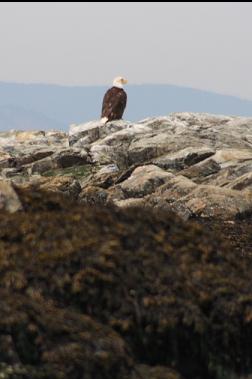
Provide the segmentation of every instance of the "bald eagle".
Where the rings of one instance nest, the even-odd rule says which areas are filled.
[[[113,86],[109,89],[107,91],[104,96],[102,105],[101,120],[105,123],[113,120],[117,120],[121,119],[126,106],[127,100],[127,95],[123,88],[123,84],[127,84],[127,80],[122,77],[116,77],[113,82]]]

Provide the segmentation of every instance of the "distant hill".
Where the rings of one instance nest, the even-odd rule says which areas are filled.
[[[80,123],[99,118],[100,114],[102,99],[107,87],[103,86],[81,87],[71,87],[54,85],[34,84],[26,84],[6,83],[0,82],[0,131],[15,129],[41,129],[45,130],[52,129],[68,130],[69,124],[74,123]],[[184,111],[245,116],[252,116],[252,101],[244,100],[231,96],[222,95],[210,92],[170,85],[160,85],[151,84],[147,85],[130,85],[125,88],[128,94],[128,102],[124,117],[126,120],[136,121],[151,116],[166,115],[172,112],[180,112]]]
[[[53,120],[38,112],[31,110],[27,110],[18,106],[14,105],[6,105],[4,106],[0,106],[0,131],[5,130],[13,129],[18,130],[32,130],[37,129],[41,130],[54,129],[60,129],[58,130],[64,129],[65,126],[64,123],[61,123],[56,120]]]

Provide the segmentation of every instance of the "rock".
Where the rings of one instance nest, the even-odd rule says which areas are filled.
[[[131,126],[131,123],[127,121],[123,120],[117,120],[106,123],[100,130],[100,138],[106,138],[106,136],[116,133],[117,133],[121,130],[127,129],[127,128]]]
[[[116,132],[121,129],[125,128],[129,124],[121,120],[104,124],[100,120],[90,121],[90,122],[78,125],[74,124],[70,125],[69,134],[69,146],[75,145],[81,138],[81,145],[79,142],[79,148],[80,145],[85,146],[90,144],[93,142],[105,137],[109,134]]]
[[[161,133],[157,135],[142,136],[134,139],[130,146],[128,150],[128,158],[129,166],[137,162],[138,164],[150,161],[151,159],[163,154],[164,153],[171,150],[169,143],[170,138],[165,133]]]
[[[28,172],[29,175],[36,174],[43,174],[48,171],[53,170],[60,168],[64,168],[83,165],[87,162],[87,152],[84,150],[63,149],[55,153],[49,157],[44,158],[34,162],[28,165],[24,165],[24,169]]]
[[[67,150],[62,150],[52,156],[52,161],[55,162],[57,168],[63,168],[70,167],[76,165],[83,165],[87,162],[87,158],[88,154],[87,154],[86,150],[82,149],[81,150],[71,149],[65,149]]]
[[[21,168],[17,168],[13,167],[14,168],[6,168],[2,169],[1,174],[1,175],[4,179],[8,178],[12,178],[14,177],[23,175],[23,170]]]
[[[25,142],[37,139],[43,138],[46,134],[44,131],[14,131],[14,130],[9,133],[9,134],[13,136],[18,142]]]
[[[103,126],[100,121],[92,121],[87,123],[78,125],[74,124],[70,125],[69,134],[69,145],[71,146],[73,145],[81,138],[83,142],[87,145],[99,139],[100,134],[99,133],[99,129]]]
[[[27,165],[24,165],[24,171],[27,172],[28,175],[38,174],[42,174],[50,170],[56,169],[57,167],[56,161],[55,163],[50,156],[45,158]]]
[[[194,216],[193,212],[182,202],[178,201],[174,201],[166,194],[162,195],[164,196],[153,195],[144,199],[144,206],[147,208],[152,208],[156,211],[161,212],[163,211],[173,213],[177,215],[182,218],[185,222],[186,221],[193,218]]]
[[[204,160],[209,157],[215,153],[215,151],[206,147],[196,148],[192,147],[188,147],[177,152],[173,154],[167,154],[153,161],[153,163],[164,169],[170,169],[181,170],[186,167],[194,165],[199,162]]]
[[[198,183],[203,182],[205,181],[206,177],[212,176],[212,175],[217,173],[221,170],[221,166],[214,160],[210,158],[189,167],[181,171],[180,170],[180,174],[188,178],[193,179]]]
[[[227,149],[223,150],[220,150],[216,152],[214,156],[212,156],[212,159],[216,161],[218,163],[224,168],[234,164],[235,163],[239,162],[252,161],[252,152],[251,150],[243,149]]]
[[[16,160],[16,165],[19,167],[33,162],[38,161],[47,157],[49,157],[54,153],[54,149],[46,147],[46,148],[43,147],[41,148],[37,146],[30,148],[23,148],[18,155],[15,160]]]
[[[238,217],[244,217],[252,212],[252,192],[242,193],[238,191],[233,190],[226,188],[220,188],[212,186],[200,185],[188,195],[178,200],[188,207],[193,214],[198,217],[202,217],[215,218],[223,220],[232,220]]]
[[[205,184],[209,184],[220,187],[227,186],[233,182],[233,181],[247,173],[251,172],[252,168],[252,161],[238,162],[234,162],[226,167],[222,168],[221,169],[217,174],[213,174],[210,178],[205,178]]]
[[[11,182],[0,180],[0,210],[4,210],[13,213],[22,209],[22,205],[17,194],[14,189],[11,183]]]
[[[47,137],[49,141],[49,145],[59,144],[59,145],[63,143],[66,144],[66,140],[68,139],[68,134],[57,130],[57,131],[51,130],[53,131],[47,131],[45,134]]]
[[[100,133],[100,135],[104,134],[106,137],[100,139],[94,143],[91,144],[89,148],[90,150],[90,156],[91,162],[95,163],[104,164],[116,164],[120,169],[124,169],[128,167],[129,163],[128,154],[128,148],[131,142],[135,135],[141,134],[147,131],[149,129],[139,125],[119,124],[120,128],[116,128],[120,130],[115,132],[111,135],[106,136],[106,130],[107,132],[111,126],[109,123],[108,126],[104,127]]]
[[[39,188],[43,190],[50,191],[54,191],[61,192],[67,195],[71,198],[73,199],[77,199],[81,191],[81,187],[78,181],[74,179],[67,177],[63,178],[59,177],[57,178],[51,178],[51,180],[48,180],[43,183],[40,184]]]
[[[137,168],[132,172],[131,176],[127,179],[120,185],[123,191],[127,197],[140,197],[144,196],[153,192],[164,183],[173,176],[173,175],[165,171],[154,165],[147,165],[145,166],[141,166]]]
[[[109,164],[111,165],[104,166],[99,170],[99,174],[101,175],[106,174],[116,173],[119,172],[119,169],[117,165],[115,164]]]
[[[160,211],[164,210],[176,213],[178,215],[183,219],[186,220],[193,217],[193,213],[190,209],[185,202],[180,201],[181,198],[183,198],[194,191],[197,187],[196,183],[185,177],[181,175],[171,177],[171,178],[163,185],[158,188],[157,191],[152,194],[146,199],[146,203],[150,207]]]
[[[107,202],[108,196],[107,192],[103,189],[99,187],[93,186],[88,186],[80,193],[79,198],[81,203],[89,204],[94,205],[105,205]]]
[[[120,208],[125,208],[146,207],[146,200],[143,198],[128,198],[130,199],[116,200],[114,201],[115,205],[119,207]]]
[[[83,188],[90,185],[91,181],[93,186],[97,186],[103,188],[108,188],[114,184],[118,177],[119,169],[116,164],[109,164],[111,165],[106,165],[104,166],[94,174],[85,180],[85,184],[83,181]]]
[[[12,168],[16,166],[16,162],[15,158],[8,153],[4,151],[0,151],[0,170],[6,168]]]
[[[202,113],[175,113],[170,115],[171,122],[175,127],[176,132],[183,135],[183,138],[188,138],[192,141],[192,136],[196,138],[198,142],[202,141],[206,145],[219,150],[224,148],[241,149],[251,148],[251,143],[248,141],[251,135],[252,125],[252,118],[235,117],[218,115],[214,115]]]
[[[38,190],[57,192],[62,193],[72,199],[77,199],[77,198],[81,191],[81,187],[79,181],[78,181],[71,177],[54,177],[44,178],[40,177],[35,177],[30,182],[20,183],[18,187],[24,189],[34,191],[40,191]]]
[[[107,201],[111,203],[116,203],[121,200],[125,200],[127,196],[125,194],[120,185],[115,184],[115,185],[107,189],[106,192],[108,196]],[[128,200],[130,200],[129,198]]]
[[[114,149],[111,147],[107,145],[100,143],[102,144],[97,144],[93,145],[90,149],[90,154],[91,162],[95,164],[98,163],[96,164],[104,165],[115,164],[115,162],[113,158]]]
[[[230,188],[236,190],[242,190],[246,188],[251,188],[252,190],[252,172],[250,172],[243,175],[238,177],[238,178],[234,180],[229,184],[225,187]]]
[[[155,194],[156,195],[162,196],[163,199],[167,199],[171,202],[175,201],[189,194],[194,191],[197,187],[197,184],[195,183],[191,180],[181,175],[176,175],[178,176],[173,176],[162,186],[161,186]]]
[[[113,202],[118,207],[123,209],[130,208],[143,208],[149,210],[153,210],[157,212],[162,212],[173,213],[181,217],[185,221],[186,221],[194,217],[194,215],[190,209],[184,204],[180,202],[172,201],[169,197],[163,196],[159,196],[155,194],[153,195],[149,195],[139,198],[126,198],[128,199],[121,198],[117,195],[115,199],[108,195],[107,201],[103,204],[107,204]]]
[[[108,135],[103,139],[106,144],[110,146],[123,146],[123,144],[129,145],[129,144],[136,136],[141,135],[148,133],[152,131],[149,127],[139,124],[123,124],[121,125],[122,129],[118,131],[118,130]]]

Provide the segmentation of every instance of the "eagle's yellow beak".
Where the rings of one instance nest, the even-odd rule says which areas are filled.
[[[123,84],[127,84],[128,83],[127,79],[125,79],[123,78],[122,82]]]

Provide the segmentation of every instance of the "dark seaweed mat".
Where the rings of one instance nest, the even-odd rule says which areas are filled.
[[[18,190],[25,211],[13,214],[0,213],[0,362],[24,368],[35,369],[34,378],[121,378],[136,375],[133,367],[134,363],[173,368],[187,379],[229,378],[231,374],[251,373],[252,347],[252,271],[248,256],[239,256],[237,249],[218,236],[215,230],[209,231],[196,223],[184,223],[173,214],[159,213],[137,209],[122,211],[114,208],[90,207],[71,202],[64,196],[34,191],[27,192]],[[61,339],[63,331],[65,321],[68,326],[65,338]],[[82,336],[91,329],[87,340]],[[167,379],[175,374],[168,370]],[[155,378],[152,369],[149,378]],[[96,332],[96,328],[100,330],[101,336]]]

